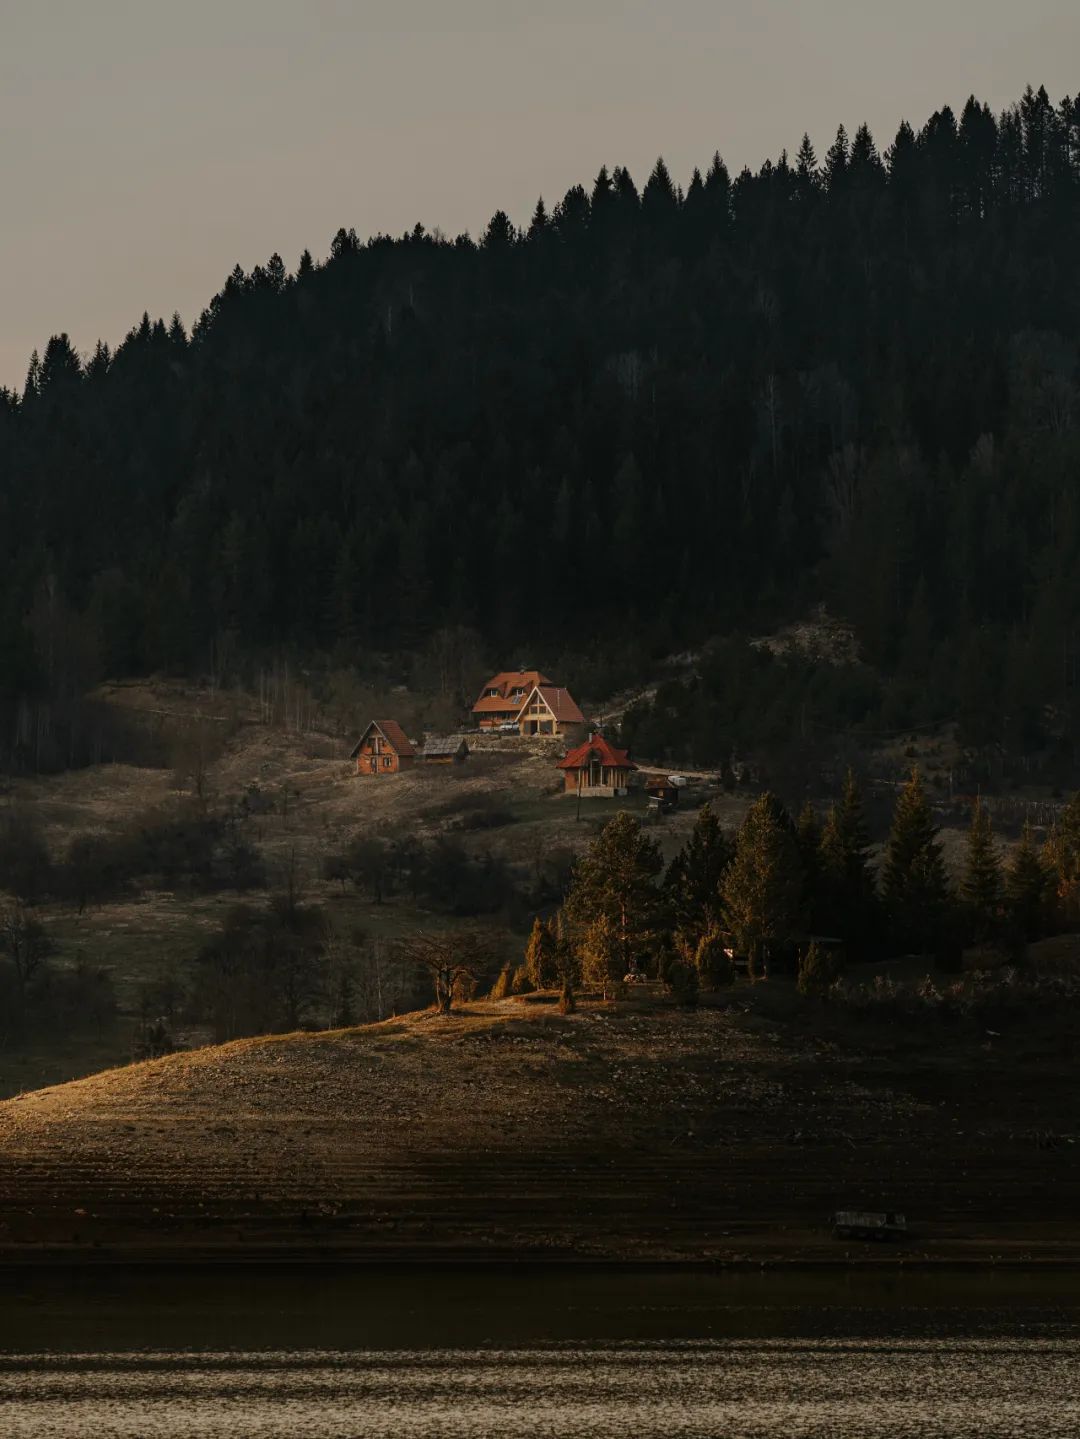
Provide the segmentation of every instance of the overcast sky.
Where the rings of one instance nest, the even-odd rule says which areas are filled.
[[[958,109],[972,90],[997,108],[1019,97],[1025,84],[1046,84],[1055,102],[1080,84],[1080,0],[485,0],[0,0],[0,237],[0,383],[21,384],[31,349],[63,329],[85,353],[99,336],[114,344],[145,310],[191,322],[237,261],[247,270],[277,249],[291,269],[305,245],[321,258],[338,225],[398,233],[417,222],[476,234],[496,207],[524,222],[540,193],[551,204],[574,182],[590,182],[602,163],[628,165],[640,184],[661,152],[681,182],[718,147],[733,171],[796,148],[805,128],[822,155],[838,125],[868,121],[883,149],[903,116],[917,125],[946,101]]]

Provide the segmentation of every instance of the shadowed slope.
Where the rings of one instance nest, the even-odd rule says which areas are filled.
[[[780,1037],[743,1013],[587,1009],[563,1019],[548,1005],[508,999],[441,1020],[427,1012],[359,1029],[248,1040],[153,1061],[18,1097],[0,1106],[0,1233],[8,1253],[67,1252],[260,1256],[339,1255],[357,1258],[623,1258],[844,1257],[827,1230],[828,1214],[840,1203],[907,1209],[918,1224],[914,1252],[936,1254],[1066,1253],[1080,1185],[1074,1149],[1039,1150],[1014,1130],[1016,1106],[969,1126],[967,1082],[949,1088],[922,1066],[898,1067]],[[984,1115],[993,1071],[969,1088]]]

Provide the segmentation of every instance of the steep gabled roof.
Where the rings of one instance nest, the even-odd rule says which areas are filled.
[[[566,688],[543,684],[537,684],[530,690],[521,707],[519,714],[523,713],[531,703],[535,692],[540,694],[557,721],[575,724],[584,723],[584,716]]]
[[[598,757],[603,765],[630,770],[636,770],[636,765],[630,760],[628,751],[618,749],[611,745],[603,735],[595,733],[586,741],[569,751],[557,767],[566,770],[580,769],[586,767],[593,756]]]
[[[484,685],[480,696],[473,707],[473,713],[504,712],[515,709],[515,703],[507,698],[512,689],[520,688],[524,691],[530,691],[538,685],[550,685],[551,681],[537,670],[499,672]],[[490,696],[487,692],[491,689],[497,689],[498,695]]]
[[[373,720],[368,725],[350,754],[350,758],[356,758],[363,743],[373,729],[377,729],[399,757],[415,757],[415,750],[399,724],[393,720]]]

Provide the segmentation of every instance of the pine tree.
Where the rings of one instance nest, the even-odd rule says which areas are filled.
[[[916,767],[898,797],[886,850],[883,872],[883,894],[891,922],[901,943],[924,952],[934,952],[945,941],[949,902],[949,889],[942,856],[942,850],[923,789],[919,772]]]
[[[514,973],[514,964],[510,961],[506,961],[500,969],[489,993],[489,998],[493,1000],[501,1000],[511,996]]]
[[[851,148],[848,169],[848,174],[852,185],[856,190],[865,191],[884,185],[886,178],[886,173],[868,126],[864,122],[857,129]]]
[[[579,979],[579,968],[577,952],[569,932],[563,910],[559,909],[554,919],[554,962],[560,988],[560,1013],[565,1014],[576,1012],[576,990]]]
[[[674,858],[665,877],[665,888],[672,907],[675,928],[686,940],[692,952],[702,936],[720,927],[723,913],[722,888],[723,877],[734,855],[734,844],[707,803],[700,810],[686,845]]]
[[[820,190],[821,181],[816,154],[808,133],[804,133],[796,158],[795,172],[796,180],[796,192],[802,200],[809,199]]]
[[[557,979],[557,973],[555,961],[555,937],[550,927],[536,916],[527,944],[524,957],[525,969],[535,989],[545,989],[554,985]]]
[[[719,229],[723,230],[729,223],[731,216],[731,204],[732,186],[730,174],[720,154],[716,151],[705,178],[705,193],[712,222]]]
[[[1004,888],[1005,900],[1012,923],[1027,941],[1037,939],[1045,932],[1049,896],[1052,886],[1051,878],[1035,844],[1030,825],[1025,825],[1020,841],[1010,856],[1005,871]]]
[[[857,951],[862,950],[871,937],[876,916],[877,900],[876,882],[870,855],[870,842],[864,818],[861,793],[854,772],[849,769],[840,801],[832,806],[822,831],[818,865],[818,922],[825,928],[843,938]]]
[[[810,928],[816,928],[818,907],[817,898],[820,887],[820,851],[822,832],[813,803],[808,799],[804,804],[796,823],[796,840],[803,880],[802,907]]]
[[[751,976],[760,977],[766,972],[768,949],[788,943],[800,927],[802,878],[797,845],[789,817],[774,796],[766,792],[750,806],[737,836],[734,859],[725,875],[722,889],[725,916],[739,949],[748,956]]]
[[[638,961],[644,961],[654,945],[660,918],[661,896],[654,883],[664,864],[657,844],[643,833],[638,819],[623,812],[606,825],[576,864],[565,908],[568,916],[584,932],[600,916],[607,918],[617,938],[621,974],[629,972]]]
[[[32,352],[24,385],[23,394],[23,400],[24,404],[39,394],[41,375],[41,364],[36,347]]]
[[[585,928],[578,945],[582,982],[591,988],[600,990],[606,1001],[620,984],[626,971],[622,964],[623,947],[617,926],[610,914],[599,911]]]
[[[542,195],[537,201],[533,214],[528,233],[529,239],[535,239],[544,233],[548,227],[548,217]]]
[[[960,891],[968,916],[970,932],[976,943],[985,943],[999,931],[1002,897],[1002,879],[1001,864],[995,847],[990,816],[980,801],[974,805],[967,840],[967,855]]]
[[[1080,790],[1072,795],[1062,810],[1046,841],[1045,860],[1052,876],[1057,906],[1061,920],[1070,927],[1080,921]]]
[[[678,203],[675,186],[664,160],[659,157],[642,193],[641,200],[642,215],[655,224],[664,223],[674,218],[678,208]]]
[[[824,166],[824,185],[831,197],[844,189],[848,175],[850,152],[849,139],[845,128],[842,123],[838,128],[836,138],[826,155]]]

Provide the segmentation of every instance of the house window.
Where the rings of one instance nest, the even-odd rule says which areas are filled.
[[[383,764],[384,768],[389,769],[391,766],[392,760],[390,756],[385,756],[383,759]]]

